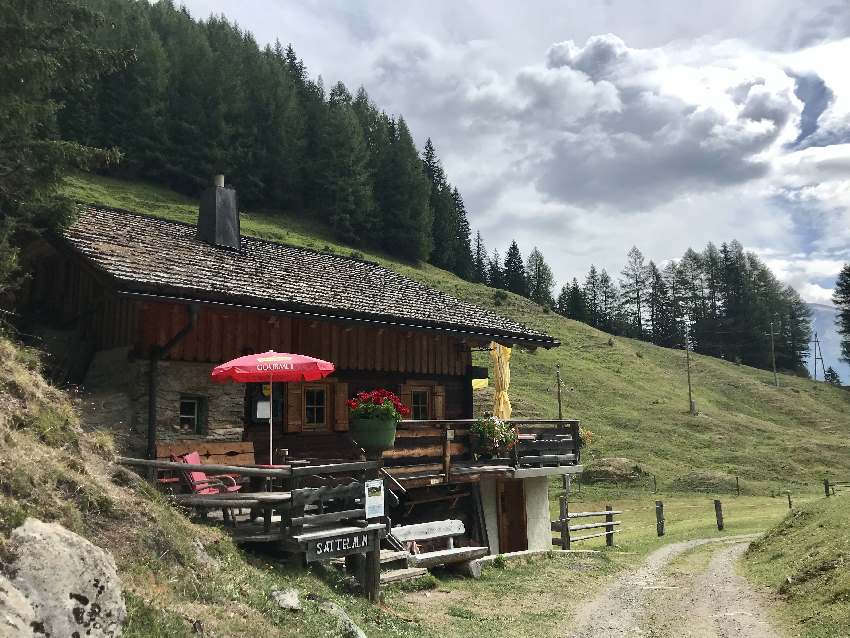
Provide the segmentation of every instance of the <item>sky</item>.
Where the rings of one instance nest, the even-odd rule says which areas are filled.
[[[834,279],[850,252],[850,0],[708,0],[591,0],[500,2],[489,0],[372,1],[186,0],[187,8],[197,19],[220,13],[254,34],[259,43],[291,43],[313,77],[321,75],[326,87],[342,80],[352,91],[362,84],[380,109],[405,117],[420,148],[430,136],[450,179],[463,195],[473,228],[480,230],[488,249],[503,252],[514,238],[525,256],[537,245],[552,267],[559,285],[586,273],[591,264],[617,275],[634,244],[658,264],[680,257],[685,250],[736,239],[762,257],[782,281],[794,286],[807,301],[829,305]]]

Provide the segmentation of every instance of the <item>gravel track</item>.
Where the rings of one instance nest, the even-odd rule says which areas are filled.
[[[650,554],[641,567],[619,578],[578,611],[570,638],[613,638],[643,636],[655,638],[668,637],[709,638],[777,638],[781,635],[771,627],[761,605],[761,596],[752,589],[744,578],[735,573],[734,564],[746,549],[753,536],[739,536],[720,539],[701,539],[667,545]],[[709,544],[716,545],[708,562],[698,573],[669,575],[665,573],[665,567],[683,552]]]

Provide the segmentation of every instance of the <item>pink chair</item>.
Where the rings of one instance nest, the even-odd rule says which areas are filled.
[[[237,492],[241,489],[242,485],[238,485],[233,477],[225,474],[208,476],[205,472],[194,470],[186,470],[181,472],[183,479],[192,493],[204,495],[223,493],[232,493]],[[199,465],[202,463],[199,453],[195,451],[176,457],[172,455],[173,462],[182,462],[188,464]]]

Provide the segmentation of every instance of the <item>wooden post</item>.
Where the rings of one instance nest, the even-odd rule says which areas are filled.
[[[787,497],[789,510],[792,509],[792,501],[790,491],[787,493]]]
[[[443,432],[443,463],[444,483],[448,484],[450,482],[451,466],[451,443],[454,439],[454,430],[447,427]]]
[[[714,499],[714,505],[717,525],[718,531],[723,531],[724,527],[723,515],[722,510],[722,505],[720,500]]]
[[[739,478],[740,477],[736,476],[736,495],[739,496],[740,496],[740,491]]]
[[[566,496],[562,496],[560,499],[560,514],[559,518],[561,525],[560,534],[561,532],[561,549],[566,550],[570,549],[569,522],[569,511],[568,500]]]
[[[562,408],[561,382],[560,373],[560,362],[556,366],[556,376],[557,390],[558,412],[558,419],[561,420],[563,419]]]
[[[614,543],[614,525],[612,524],[614,520],[614,515],[610,513],[605,515],[605,520],[608,525],[606,525],[606,546],[613,547]],[[614,508],[610,505],[606,505],[606,511],[610,512]]]
[[[367,597],[370,601],[376,603],[380,601],[380,539],[377,531],[373,532],[375,548],[371,551],[367,552],[365,558],[364,590]]]
[[[823,484],[824,484],[824,488],[825,496],[828,497],[830,496],[830,486],[829,481],[828,479],[824,479]]]
[[[656,512],[656,517],[657,535],[660,537],[664,536],[665,531],[664,506],[662,501],[658,500],[655,502]]]

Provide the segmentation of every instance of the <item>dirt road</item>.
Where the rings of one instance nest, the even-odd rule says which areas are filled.
[[[642,636],[657,638],[667,637],[708,638],[779,638],[782,634],[772,628],[761,605],[761,598],[734,569],[734,564],[744,551],[753,537],[740,536],[723,539],[704,539],[670,544],[653,552],[640,568],[619,578],[580,610],[576,618],[572,638],[612,638]]]

